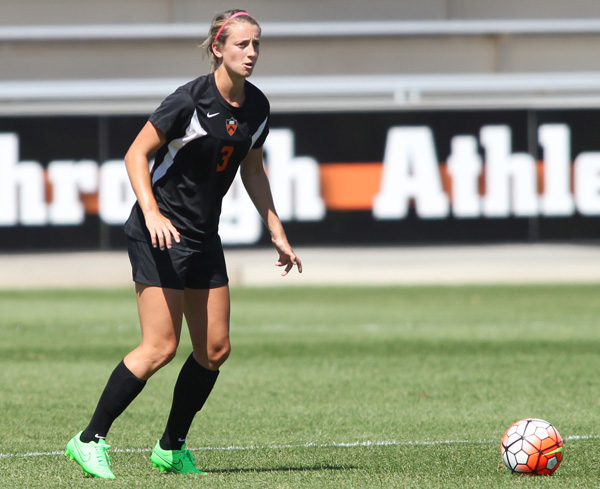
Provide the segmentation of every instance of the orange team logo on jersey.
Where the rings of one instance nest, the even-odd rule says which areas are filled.
[[[235,132],[237,130],[238,124],[237,120],[233,118],[226,120],[226,124],[227,132],[228,132],[231,137]]]

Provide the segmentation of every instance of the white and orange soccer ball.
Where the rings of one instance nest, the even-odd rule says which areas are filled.
[[[557,469],[563,459],[563,443],[560,435],[552,424],[544,420],[533,418],[529,418],[518,421],[510,426],[503,436],[501,444],[501,453],[503,462],[512,473],[528,475],[550,475]]]

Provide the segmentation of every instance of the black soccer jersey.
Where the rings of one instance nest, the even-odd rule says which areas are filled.
[[[157,152],[151,172],[153,191],[161,213],[170,220],[181,235],[181,246],[191,249],[203,249],[217,238],[218,226],[222,200],[234,179],[240,164],[250,150],[262,147],[268,133],[269,103],[260,90],[246,80],[246,95],[243,107],[237,108],[230,105],[218,92],[213,73],[198,78],[177,89],[174,93],[167,97],[148,120],[166,136],[166,142]],[[140,207],[136,202],[125,226],[125,233],[134,239],[149,240],[149,236]]]

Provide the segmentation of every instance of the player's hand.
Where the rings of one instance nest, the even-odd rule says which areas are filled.
[[[178,230],[172,225],[171,221],[158,212],[152,212],[145,215],[145,219],[146,225],[151,237],[152,245],[154,248],[159,247],[161,251],[166,248],[170,249],[172,246],[173,240],[178,243],[180,242],[180,236]]]
[[[276,266],[281,267],[285,267],[281,274],[282,276],[286,276],[292,269],[295,265],[298,269],[298,273],[302,273],[303,269],[301,260],[294,252],[291,247],[287,242],[281,243],[274,242],[274,245],[277,250],[279,254],[279,258],[277,262],[276,261]]]

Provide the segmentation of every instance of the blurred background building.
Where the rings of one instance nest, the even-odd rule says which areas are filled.
[[[346,108],[364,104],[369,108],[470,106],[597,105],[599,92],[600,4],[593,0],[508,0],[501,2],[486,0],[374,0],[367,2],[349,2],[342,0],[246,0],[237,3],[258,18],[263,26],[263,50],[256,76],[273,100],[274,110]],[[0,81],[1,113],[100,111],[151,111],[174,82],[185,81],[209,69],[197,46],[204,38],[214,14],[234,5],[229,2],[211,0],[4,0],[0,8]]]

